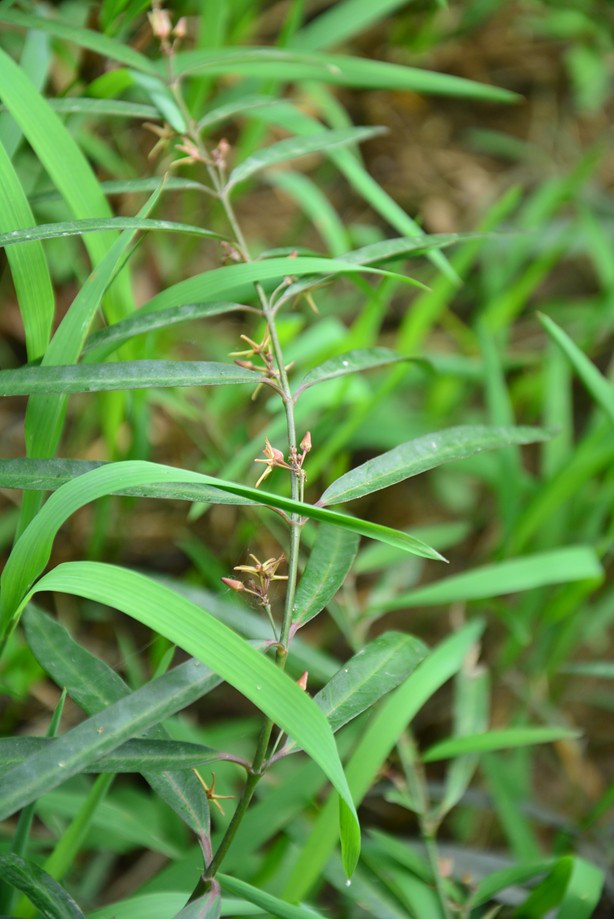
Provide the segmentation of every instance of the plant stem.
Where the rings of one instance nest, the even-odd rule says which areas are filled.
[[[266,769],[266,760],[274,724],[270,719],[266,718],[261,727],[256,749],[249,772],[235,811],[211,862],[206,867],[202,877],[190,898],[191,903],[208,890],[227,853],[248,809],[257,785]],[[251,254],[228,194],[224,187],[222,171],[211,165],[208,153],[202,142],[195,124],[188,111],[175,83],[173,90],[189,126],[188,134],[207,166],[212,185],[221,204],[243,258],[247,263],[252,261]],[[275,312],[262,286],[255,284],[268,330],[279,377],[280,393],[285,408],[289,451],[296,450],[297,443],[293,396],[289,383],[282,350],[275,322]],[[288,556],[288,577],[284,611],[276,655],[277,666],[284,670],[286,663],[297,579],[302,522],[299,515],[294,514],[289,517],[290,533],[290,544]],[[302,476],[291,470],[291,495],[294,500],[302,499]]]

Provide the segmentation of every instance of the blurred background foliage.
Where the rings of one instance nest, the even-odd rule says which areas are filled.
[[[606,567],[611,564],[614,443],[611,424],[537,320],[536,309],[554,319],[606,376],[610,375],[614,310],[614,161],[611,155],[614,10],[608,0],[411,2],[280,2],[188,0],[171,4],[173,16],[188,16],[189,41],[201,49],[248,43],[345,52],[464,77],[519,94],[511,103],[384,89],[361,89],[236,77],[202,77],[188,83],[187,101],[200,116],[225,103],[238,113],[208,130],[210,144],[228,139],[233,163],[288,134],[291,104],[332,126],[383,125],[387,132],[360,145],[366,169],[392,200],[428,233],[485,232],[444,250],[452,271],[416,257],[409,272],[429,286],[427,291],[365,277],[325,286],[278,320],[285,353],[303,371],[351,348],[383,344],[431,362],[337,380],[311,391],[298,406],[300,430],[311,429],[314,449],[309,467],[309,501],[349,468],[407,439],[458,423],[541,424],[559,432],[547,444],[475,456],[365,498],[355,508],[361,516],[421,535],[450,558],[446,570],[375,543],[363,545],[352,578],[306,639],[322,656],[321,680],[327,675],[327,654],[342,657],[385,628],[401,628],[432,644],[476,611],[488,617],[482,658],[491,672],[493,725],[520,725],[537,718],[580,729],[583,737],[532,751],[488,755],[474,787],[443,825],[442,850],[469,874],[482,871],[483,859],[576,851],[607,873],[601,917],[614,910],[611,819],[614,796],[611,665],[614,590],[607,578],[559,578],[562,557],[544,554],[573,544],[593,547]],[[152,459],[254,484],[265,433],[275,443],[285,428],[279,404],[263,392],[247,406],[241,386],[72,396],[61,456],[89,459]],[[256,613],[238,608],[218,580],[251,552],[277,554],[276,521],[233,506],[187,508],[180,503],[114,498],[79,511],[61,533],[52,558],[101,557],[166,576],[249,621]],[[240,186],[234,201],[245,234],[255,252],[304,250],[334,255],[402,233],[326,160],[308,156]],[[184,866],[189,843],[180,825],[137,782],[121,778],[100,808],[80,864],[68,877],[81,901],[95,903],[174,887],[152,880],[169,861]],[[2,18],[0,41],[47,96],[150,103],[146,84],[89,50],[41,31],[28,33]],[[162,174],[176,155],[138,120],[65,110],[62,116],[103,182],[118,183]],[[167,650],[165,640],[107,617],[99,607],[59,595],[53,600],[58,618],[136,686],[152,675]],[[133,297],[139,305],[167,286],[233,258],[219,243],[150,233],[132,260]],[[43,733],[59,696],[17,635],[0,671],[2,732]],[[240,346],[239,334],[263,331],[241,313],[168,327],[133,342],[137,355],[221,361]],[[143,0],[66,1],[52,7],[65,20],[102,31],[144,52],[155,51]],[[239,741],[248,747],[257,726],[252,712],[234,692],[216,690],[202,710],[188,712],[175,736],[219,746],[238,737],[230,713],[243,718]],[[39,223],[67,219],[69,214],[7,112],[0,114],[0,137],[13,157]],[[539,552],[541,580],[474,597],[451,579],[464,571]],[[91,269],[82,241],[72,237],[44,243],[56,286],[58,320]],[[402,837],[414,833],[413,819],[395,798],[395,764],[362,806],[364,824]],[[75,812],[87,784],[83,776],[41,800],[34,840],[41,854]],[[198,190],[170,190],[164,192],[156,216],[224,231],[223,214]],[[26,363],[24,336],[9,271],[2,270],[0,362],[4,369]],[[451,692],[442,692],[417,717],[414,734],[421,745],[450,734]],[[23,455],[23,400],[0,402],[3,456]],[[5,489],[0,496],[0,545],[6,553],[13,538],[19,494]],[[281,833],[265,858],[246,861],[255,883],[265,883],[285,845]],[[134,215],[144,196],[107,187],[115,214]],[[449,579],[440,598],[407,597],[416,587]],[[2,1],[0,13],[52,8]],[[230,794],[235,773],[221,766],[218,779]],[[443,775],[437,762],[428,772],[435,796]],[[199,179],[197,167],[179,167],[173,174]],[[337,872],[329,866],[327,882],[342,891]],[[245,108],[245,95],[271,100]],[[77,708],[66,706],[67,724],[78,719]]]

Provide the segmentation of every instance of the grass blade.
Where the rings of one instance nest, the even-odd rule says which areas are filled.
[[[578,738],[581,734],[576,730],[559,727],[523,727],[494,730],[472,736],[454,737],[440,742],[427,749],[422,756],[422,760],[427,763],[473,753],[481,753],[545,743],[549,743],[561,740]]]
[[[40,867],[13,854],[0,855],[0,870],[3,880],[23,892],[46,919],[85,919],[84,915],[70,895]]]
[[[283,140],[250,156],[231,171],[226,187],[227,191],[264,169],[317,152],[324,152],[360,142],[382,134],[385,129],[378,127],[355,127],[342,129],[322,131],[310,136],[294,136]]]
[[[538,428],[515,427],[461,426],[451,428],[409,441],[357,467],[335,481],[325,490],[318,503],[323,505],[349,501],[397,483],[447,462],[459,460],[483,451],[496,449],[513,444],[526,444],[547,439],[550,434]]]
[[[130,229],[149,231],[164,231],[179,232],[195,236],[219,239],[224,237],[212,231],[195,226],[163,220],[157,220],[138,218],[112,217],[110,218],[86,219],[39,225],[0,234],[0,247],[7,247],[25,242],[38,241],[73,236],[79,236],[96,232]]]
[[[144,360],[112,363],[26,367],[13,370],[0,371],[0,396],[51,394],[60,394],[167,387],[202,386],[236,384],[250,384],[256,387],[262,380],[261,375],[235,365],[216,362]]]
[[[87,598],[118,609],[163,635],[211,668],[252,702],[301,745],[321,768],[342,798],[341,834],[346,870],[352,873],[359,854],[360,834],[356,813],[330,728],[323,713],[293,680],[231,630],[201,608],[145,576],[115,566],[92,562],[73,562],[58,566],[37,582],[30,595],[42,590],[55,590]],[[155,681],[131,694],[130,701],[123,700],[64,735],[58,742],[66,747],[62,769],[58,770],[58,752],[48,763],[40,753],[30,759],[28,775],[36,774],[27,784],[18,766],[5,776],[0,796],[0,815],[9,815],[46,787],[53,787],[82,768],[96,756],[115,748],[121,741],[141,732],[153,723],[151,710],[146,717],[143,699],[155,695]],[[125,706],[127,712],[121,719],[116,712]],[[96,730],[102,724],[106,727],[103,735]],[[141,700],[135,711],[137,696]]]
[[[258,906],[265,912],[282,919],[324,919],[323,914],[303,905],[295,905],[287,902],[257,887],[252,886],[244,881],[219,873],[218,878],[222,888],[239,897]]]

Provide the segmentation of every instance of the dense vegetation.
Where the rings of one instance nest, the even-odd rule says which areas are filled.
[[[2,0],[0,10],[0,240],[2,246],[0,529],[0,688],[0,914],[7,916],[185,919],[243,916],[451,919],[582,919],[611,915],[614,791],[609,730],[613,589],[607,580],[614,526],[614,401],[609,367],[614,297],[612,168],[606,156],[614,19],[608,2],[340,0],[178,0],[167,7],[138,0],[65,0],[52,6]]]

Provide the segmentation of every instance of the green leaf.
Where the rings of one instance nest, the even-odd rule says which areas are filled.
[[[483,451],[501,448],[513,444],[526,444],[547,439],[550,434],[538,428],[515,427],[460,426],[454,427],[409,441],[353,469],[332,483],[323,494],[318,503],[324,505],[349,501],[397,483],[447,462],[459,460]]]
[[[159,483],[198,483],[208,485],[288,511],[340,526],[358,533],[379,538],[418,554],[430,553],[430,557],[439,557],[434,550],[412,537],[386,527],[261,491],[191,471],[140,461],[127,461],[118,463],[110,463],[84,474],[60,487],[44,505],[15,544],[0,578],[0,636],[5,636],[14,624],[16,611],[26,591],[47,564],[57,530],[67,518],[79,508],[93,500],[121,489]]]
[[[48,98],[47,102],[51,109],[61,114],[77,114],[90,115],[96,118],[103,116],[120,117],[155,120],[159,117],[159,113],[154,106],[117,99],[101,99],[85,97],[66,96],[68,97]],[[3,18],[0,14],[0,22]]]
[[[593,548],[586,546],[571,546],[523,557],[497,562],[449,577],[401,595],[378,606],[378,610],[389,610],[414,606],[428,606],[482,599],[529,590],[544,586],[602,577],[604,571]]]
[[[48,343],[55,310],[55,300],[49,271],[42,245],[37,243],[30,247],[22,246],[6,251],[24,327],[28,359],[33,361],[44,353]],[[0,143],[0,229],[4,234],[18,231],[21,227],[34,224],[35,220],[18,177],[4,147]]]
[[[111,752],[88,764],[82,771],[95,774],[103,773],[158,772],[169,770],[189,770],[211,762],[226,758],[223,753],[198,744],[167,740],[134,739],[127,741]],[[17,765],[21,764],[29,757],[44,750],[52,750],[55,738],[20,736],[0,739],[0,775]]]
[[[320,525],[315,542],[296,592],[292,620],[296,628],[302,627],[328,605],[342,585],[355,559],[359,542],[359,535],[336,527]]]
[[[71,480],[108,464],[103,462],[65,459],[41,460],[25,458],[12,460],[0,460],[0,487],[39,491],[54,491]],[[130,488],[118,487],[112,494],[189,501],[201,501],[213,504],[254,505],[261,503],[205,485],[191,482],[183,484],[171,484],[164,482],[158,484],[137,486]]]
[[[357,143],[382,134],[386,130],[380,127],[354,127],[342,129],[322,131],[310,136],[294,136],[278,142],[253,154],[231,171],[226,187],[227,191],[263,169],[317,152],[322,152]]]
[[[433,745],[422,756],[423,762],[432,762],[452,758],[470,753],[481,753],[545,743],[549,743],[560,740],[577,738],[581,736],[579,731],[560,727],[522,727],[493,730],[475,735],[450,738]]]
[[[144,360],[94,364],[40,366],[0,371],[0,396],[43,394],[59,394],[166,387],[201,386],[232,384],[245,384],[258,385],[262,379],[261,375],[235,365],[215,362],[185,361]]]
[[[293,47],[310,51],[321,50],[341,43],[389,16],[399,8],[406,4],[408,0],[378,0],[377,4],[362,0],[344,0],[335,4],[312,19],[293,36],[291,43]]]
[[[525,902],[513,912],[514,919],[541,919],[558,906],[557,919],[590,919],[600,900],[604,880],[602,871],[578,856],[566,855],[556,861],[545,879],[532,892]]]
[[[401,356],[387,348],[376,347],[367,349],[356,349],[331,358],[309,372],[303,377],[295,391],[295,399],[302,392],[313,385],[351,373],[363,371],[404,361],[409,361],[411,358]]]
[[[427,654],[428,649],[421,641],[410,635],[397,632],[386,632],[376,638],[350,659],[314,697],[315,701],[324,712],[334,733],[405,680]]]
[[[140,309],[132,316],[92,333],[87,339],[82,350],[83,355],[103,348],[105,357],[122,344],[136,336],[184,322],[235,311],[245,311],[251,308],[241,304],[226,301],[189,304],[142,315]]]
[[[542,326],[566,356],[595,402],[606,412],[610,419],[614,422],[614,387],[600,372],[597,368],[565,332],[562,328],[546,315],[538,313],[538,318]]]
[[[258,906],[267,913],[281,919],[324,919],[323,914],[303,905],[295,905],[287,902],[257,887],[251,885],[241,880],[219,873],[217,877],[223,889]]]
[[[40,15],[31,15],[3,8],[0,12],[0,22],[25,28],[45,31],[56,37],[89,49],[101,55],[147,73],[156,73],[155,66],[150,60],[125,43],[117,41],[102,33],[86,29],[75,27],[61,20]]]
[[[348,782],[355,802],[360,804],[398,740],[421,707],[443,684],[461,668],[469,650],[476,644],[485,624],[477,619],[451,635],[427,655],[405,682],[386,699],[367,726],[346,768]],[[320,876],[334,846],[336,834],[336,801],[330,796],[317,818],[288,879],[285,890],[288,896],[304,897]]]
[[[570,663],[563,666],[558,671],[565,674],[574,675],[585,676],[593,678],[614,679],[614,662],[610,661],[581,661],[583,662]]]
[[[225,238],[212,231],[195,226],[177,223],[171,221],[121,217],[86,219],[33,226],[0,234],[0,247],[8,247],[19,243],[82,235],[96,232],[129,229],[148,231],[153,230],[179,232],[196,236],[220,239]]]
[[[222,296],[242,296],[254,283],[297,275],[340,275],[366,272],[386,277],[393,276],[399,280],[414,286],[418,284],[413,279],[368,266],[357,265],[338,259],[329,259],[318,257],[300,256],[296,258],[272,258],[254,262],[227,266],[211,270],[182,281],[159,293],[141,308],[147,312],[208,300],[212,300]]]
[[[145,731],[184,707],[187,674],[185,669],[177,673],[173,670],[113,703],[48,744],[38,752],[34,753],[21,765],[15,766],[3,776],[0,792],[0,813],[3,819],[85,769],[102,756],[112,751],[129,739]],[[218,685],[220,681],[216,675],[201,668],[199,691],[201,695]],[[61,578],[61,572],[53,577],[46,575],[54,584]],[[259,653],[246,645],[257,658]],[[114,576],[114,572],[108,571],[106,577]],[[43,579],[39,583],[44,590]]]
[[[218,883],[214,880],[208,893],[193,902],[189,903],[179,912],[174,915],[176,919],[220,919],[222,902],[220,888]]]
[[[335,208],[325,193],[316,182],[301,172],[283,169],[267,175],[267,181],[274,187],[280,189],[297,203],[312,222],[326,244],[331,255],[339,257],[348,249],[350,244],[347,231]]]
[[[238,115],[244,115],[248,112],[258,108],[269,107],[278,105],[278,100],[270,96],[246,94],[237,99],[220,106],[217,106],[209,111],[199,120],[197,125],[199,132],[203,131]]]
[[[397,89],[462,98],[473,98],[486,101],[513,102],[519,98],[517,94],[500,88],[477,83],[458,77],[364,58],[293,51],[263,47],[223,48],[212,51],[189,51],[177,55],[177,74],[202,74],[216,75],[229,73],[275,79],[284,83],[309,80],[362,88]]]
[[[13,854],[0,855],[0,873],[4,882],[8,883],[24,893],[41,914],[48,919],[84,919],[84,915],[70,895],[55,881],[37,865]]]
[[[38,581],[29,595],[44,590],[60,591],[93,600],[118,609],[162,635],[204,663],[252,702],[284,731],[297,741],[322,769],[341,796],[341,837],[346,871],[351,874],[359,857],[360,833],[355,810],[331,730],[322,712],[293,680],[231,630],[201,608],[141,574],[107,564],[92,562],[73,562],[58,566]],[[110,733],[116,738],[124,733],[122,740],[139,733],[153,722],[144,718],[143,705],[120,721],[111,711],[128,704],[123,700],[63,736],[58,742],[67,745],[60,776],[57,754],[51,764],[36,763],[34,783],[27,785],[18,767],[5,776],[0,796],[0,819],[31,799],[32,787],[53,787],[70,774],[83,768],[86,762],[119,744],[109,741]],[[146,689],[151,693],[157,681],[152,681],[147,687],[132,694],[131,701]],[[102,719],[106,730],[102,735],[96,730]],[[44,754],[38,754],[29,761],[32,767]],[[134,724],[144,720],[142,727]]]
[[[511,886],[525,883],[549,871],[553,863],[551,858],[537,861],[533,861],[527,864],[519,865],[493,872],[482,880],[469,900],[473,908],[483,904],[493,899],[500,892]]]
[[[89,715],[95,714],[130,694],[130,689],[113,669],[79,645],[60,624],[30,603],[23,616],[27,640],[34,654],[58,686],[66,687],[71,697]],[[208,802],[196,777],[189,771],[160,774],[147,772],[145,778],[158,795],[167,803],[194,832],[205,839],[210,831]],[[213,688],[210,674],[199,661],[190,660],[174,668],[158,686],[176,699],[174,703],[179,711],[199,699]],[[169,736],[161,725],[155,725],[145,735],[155,739],[164,739]]]
[[[160,188],[160,178],[152,177],[142,179],[108,180],[99,183],[99,187],[105,195],[109,195],[153,192],[159,189],[163,192],[182,190],[192,190],[206,193],[210,190],[201,183],[194,180],[172,176],[164,178],[164,185]],[[32,204],[55,200],[61,196],[57,191],[51,189],[31,196],[29,200]]]

